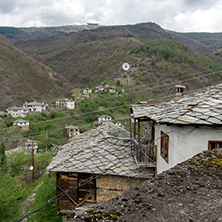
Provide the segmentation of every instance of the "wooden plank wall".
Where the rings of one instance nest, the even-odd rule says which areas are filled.
[[[71,190],[71,191],[67,193],[58,201],[59,211],[65,211],[74,210],[76,207],[78,205],[85,202],[96,202],[96,180],[92,180],[90,181],[88,180],[94,175],[82,173],[61,172],[60,172],[58,172],[57,175],[57,194],[59,195],[63,193],[67,190]],[[85,185],[78,188],[77,188],[79,184],[83,184],[87,181],[89,181],[89,182],[85,184]],[[76,187],[77,189],[74,188]]]
[[[60,186],[63,190],[72,189],[78,185],[77,180],[77,173],[69,173],[63,172],[61,173],[57,173],[57,193],[58,195],[64,192],[59,188]],[[75,208],[75,204],[71,201],[67,195],[64,195],[59,201],[58,203],[59,207],[59,211],[76,209]],[[75,190],[72,191],[67,194],[75,201],[77,201],[77,191]]]

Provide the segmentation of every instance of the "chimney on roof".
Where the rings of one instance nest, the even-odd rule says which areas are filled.
[[[175,96],[178,97],[182,96],[184,93],[184,89],[185,91],[186,86],[182,85],[175,85],[176,92]]]

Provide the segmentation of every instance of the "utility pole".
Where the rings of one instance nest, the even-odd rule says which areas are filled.
[[[34,173],[34,168],[35,170],[34,163],[34,145],[32,140],[32,168],[33,166],[32,173],[32,180],[33,184],[35,180]]]

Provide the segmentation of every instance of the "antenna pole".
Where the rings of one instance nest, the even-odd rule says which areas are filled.
[[[132,134],[131,119],[131,107],[130,98],[131,100],[130,96],[129,81],[129,77],[127,74],[127,80],[128,94],[128,99],[129,113],[129,119],[130,133],[131,148],[131,156],[132,154]]]
[[[131,121],[131,111],[130,96],[129,81],[129,75],[127,75],[127,82],[128,94],[128,98],[129,114],[129,119],[130,133],[131,149],[131,156],[132,154],[132,136]],[[131,66],[127,63],[124,63],[122,66],[122,67],[124,71],[128,71],[130,67]]]

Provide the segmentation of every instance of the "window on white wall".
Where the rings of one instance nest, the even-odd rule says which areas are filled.
[[[161,155],[166,162],[168,163],[169,157],[169,136],[162,131],[161,132],[161,149],[160,151]]]
[[[222,148],[222,141],[208,141],[208,149],[210,150]]]

